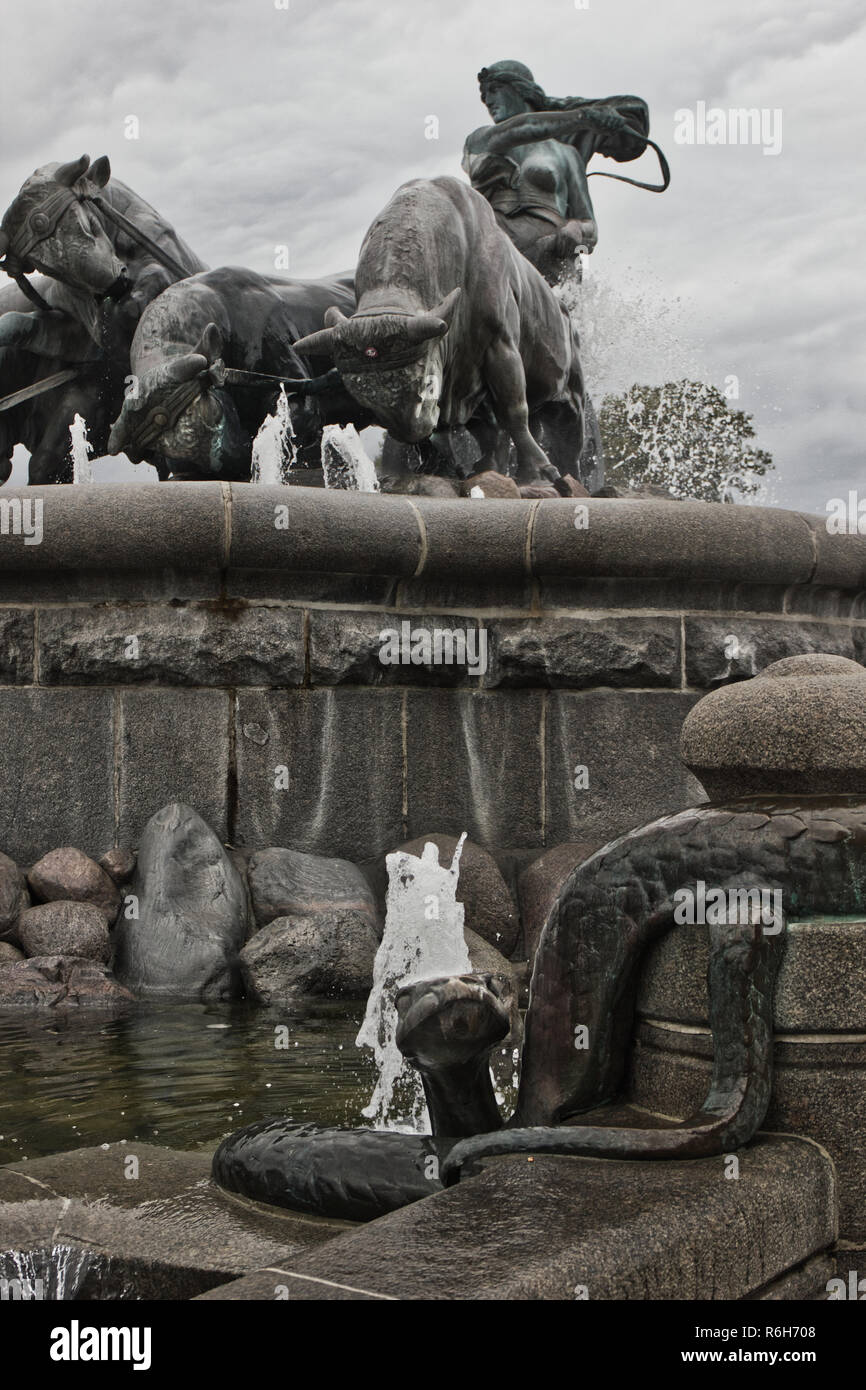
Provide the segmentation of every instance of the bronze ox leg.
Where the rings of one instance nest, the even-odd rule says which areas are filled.
[[[499,338],[488,351],[485,358],[485,376],[493,397],[497,419],[513,440],[517,456],[517,481],[526,483],[542,479],[554,481],[561,475],[533,437],[529,427],[529,414],[526,396],[526,382],[522,359],[513,344],[504,338]]]

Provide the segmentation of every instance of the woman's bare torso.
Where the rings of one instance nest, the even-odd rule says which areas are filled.
[[[577,218],[593,218],[593,211],[586,183],[586,172],[581,157],[573,147],[554,139],[516,146],[506,155],[464,152],[463,164],[473,184],[488,198],[495,210],[506,216],[527,212],[554,214],[549,220],[556,222]]]

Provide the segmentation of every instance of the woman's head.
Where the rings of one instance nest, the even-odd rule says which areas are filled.
[[[515,60],[503,60],[481,70],[478,77],[482,100],[487,107],[494,122],[499,122],[512,116],[532,110],[547,110],[547,98],[542,88],[535,83],[531,70],[524,64]]]

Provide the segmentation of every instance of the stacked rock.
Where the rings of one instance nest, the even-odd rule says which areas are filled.
[[[171,802],[147,822],[137,852],[113,847],[98,862],[74,847],[51,850],[25,873],[10,859],[0,853],[0,1007],[125,1007],[135,999],[212,1002],[243,998],[260,1006],[294,1010],[315,999],[364,998],[372,986],[374,957],[383,932],[387,856],[364,866],[276,846],[252,853],[227,848],[191,806]],[[493,856],[470,842],[464,846],[458,895],[466,910],[466,940],[473,968],[500,976],[512,1016],[514,1040],[519,1037],[518,982],[509,956],[521,953],[520,923],[515,902]],[[419,856],[427,839],[435,841],[443,864],[450,863],[457,837],[433,834],[400,847]]]
[[[121,910],[121,897],[116,876],[124,870],[116,851],[112,852],[106,867],[74,847],[62,847],[46,854],[24,874],[6,855],[0,855],[0,983],[0,1007],[26,1006],[75,1008],[87,1005],[111,1009],[132,1003],[133,996],[114,979],[109,968],[113,949],[111,930]]]

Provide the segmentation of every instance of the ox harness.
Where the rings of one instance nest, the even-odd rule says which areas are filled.
[[[77,378],[79,374],[77,368],[69,368],[61,371],[12,393],[0,399],[0,412],[3,412]]]
[[[209,386],[242,385],[280,385],[287,395],[312,395],[319,394],[339,384],[340,374],[335,368],[317,378],[292,379],[264,373],[226,367],[220,358],[193,378],[178,384],[138,419],[134,417],[126,421],[126,443],[138,453],[154,447],[166,431],[173,428],[183,413],[205,393]]]
[[[51,306],[27,278],[27,274],[39,265],[32,257],[33,249],[42,241],[53,235],[62,217],[74,203],[90,202],[110,221],[146,250],[166,269],[178,279],[187,278],[189,271],[99,194],[76,193],[60,184],[56,190],[40,200],[39,206],[26,214],[20,227],[9,235],[8,249],[0,265],[14,281],[31,304],[40,311],[54,312]],[[77,370],[69,369],[52,375],[0,399],[0,412],[46,393],[77,377]],[[122,278],[109,288],[107,296],[116,300],[129,294],[130,284]],[[62,274],[54,271],[49,276],[74,289],[79,289]]]
[[[150,254],[179,281],[188,278],[189,270],[98,194],[78,193],[61,185],[23,218],[23,223],[9,238],[9,248],[0,265],[37,309],[53,313],[52,307],[26,278],[31,268],[39,268],[32,256],[33,248],[53,234],[64,214],[76,202],[91,202],[104,216]],[[201,376],[176,388],[163,403],[149,411],[135,432],[135,441],[146,434],[148,443],[154,442],[165,428],[173,424],[205,388],[204,378],[210,375],[211,383],[218,385],[281,383],[287,394],[317,394],[338,383],[339,374],[334,368],[322,377],[298,380],[226,367],[220,360],[204,371]],[[0,412],[52,390],[78,376],[76,368],[54,374],[0,399]],[[116,282],[106,294],[113,299],[123,298],[129,291],[129,283]],[[55,271],[50,276],[75,289],[67,278]]]
[[[39,268],[32,256],[33,249],[42,241],[53,235],[61,219],[73,204],[86,202],[91,203],[111,222],[151,255],[166,269],[178,279],[188,278],[189,270],[99,194],[76,193],[60,184],[56,190],[40,200],[38,207],[26,214],[20,227],[9,236],[9,246],[3,267],[27,297],[37,307],[48,311],[51,307],[25,277],[32,265]],[[130,286],[121,283],[116,290],[113,285],[108,292],[110,297],[122,298]],[[77,288],[62,274],[52,270],[49,276],[73,288]]]

